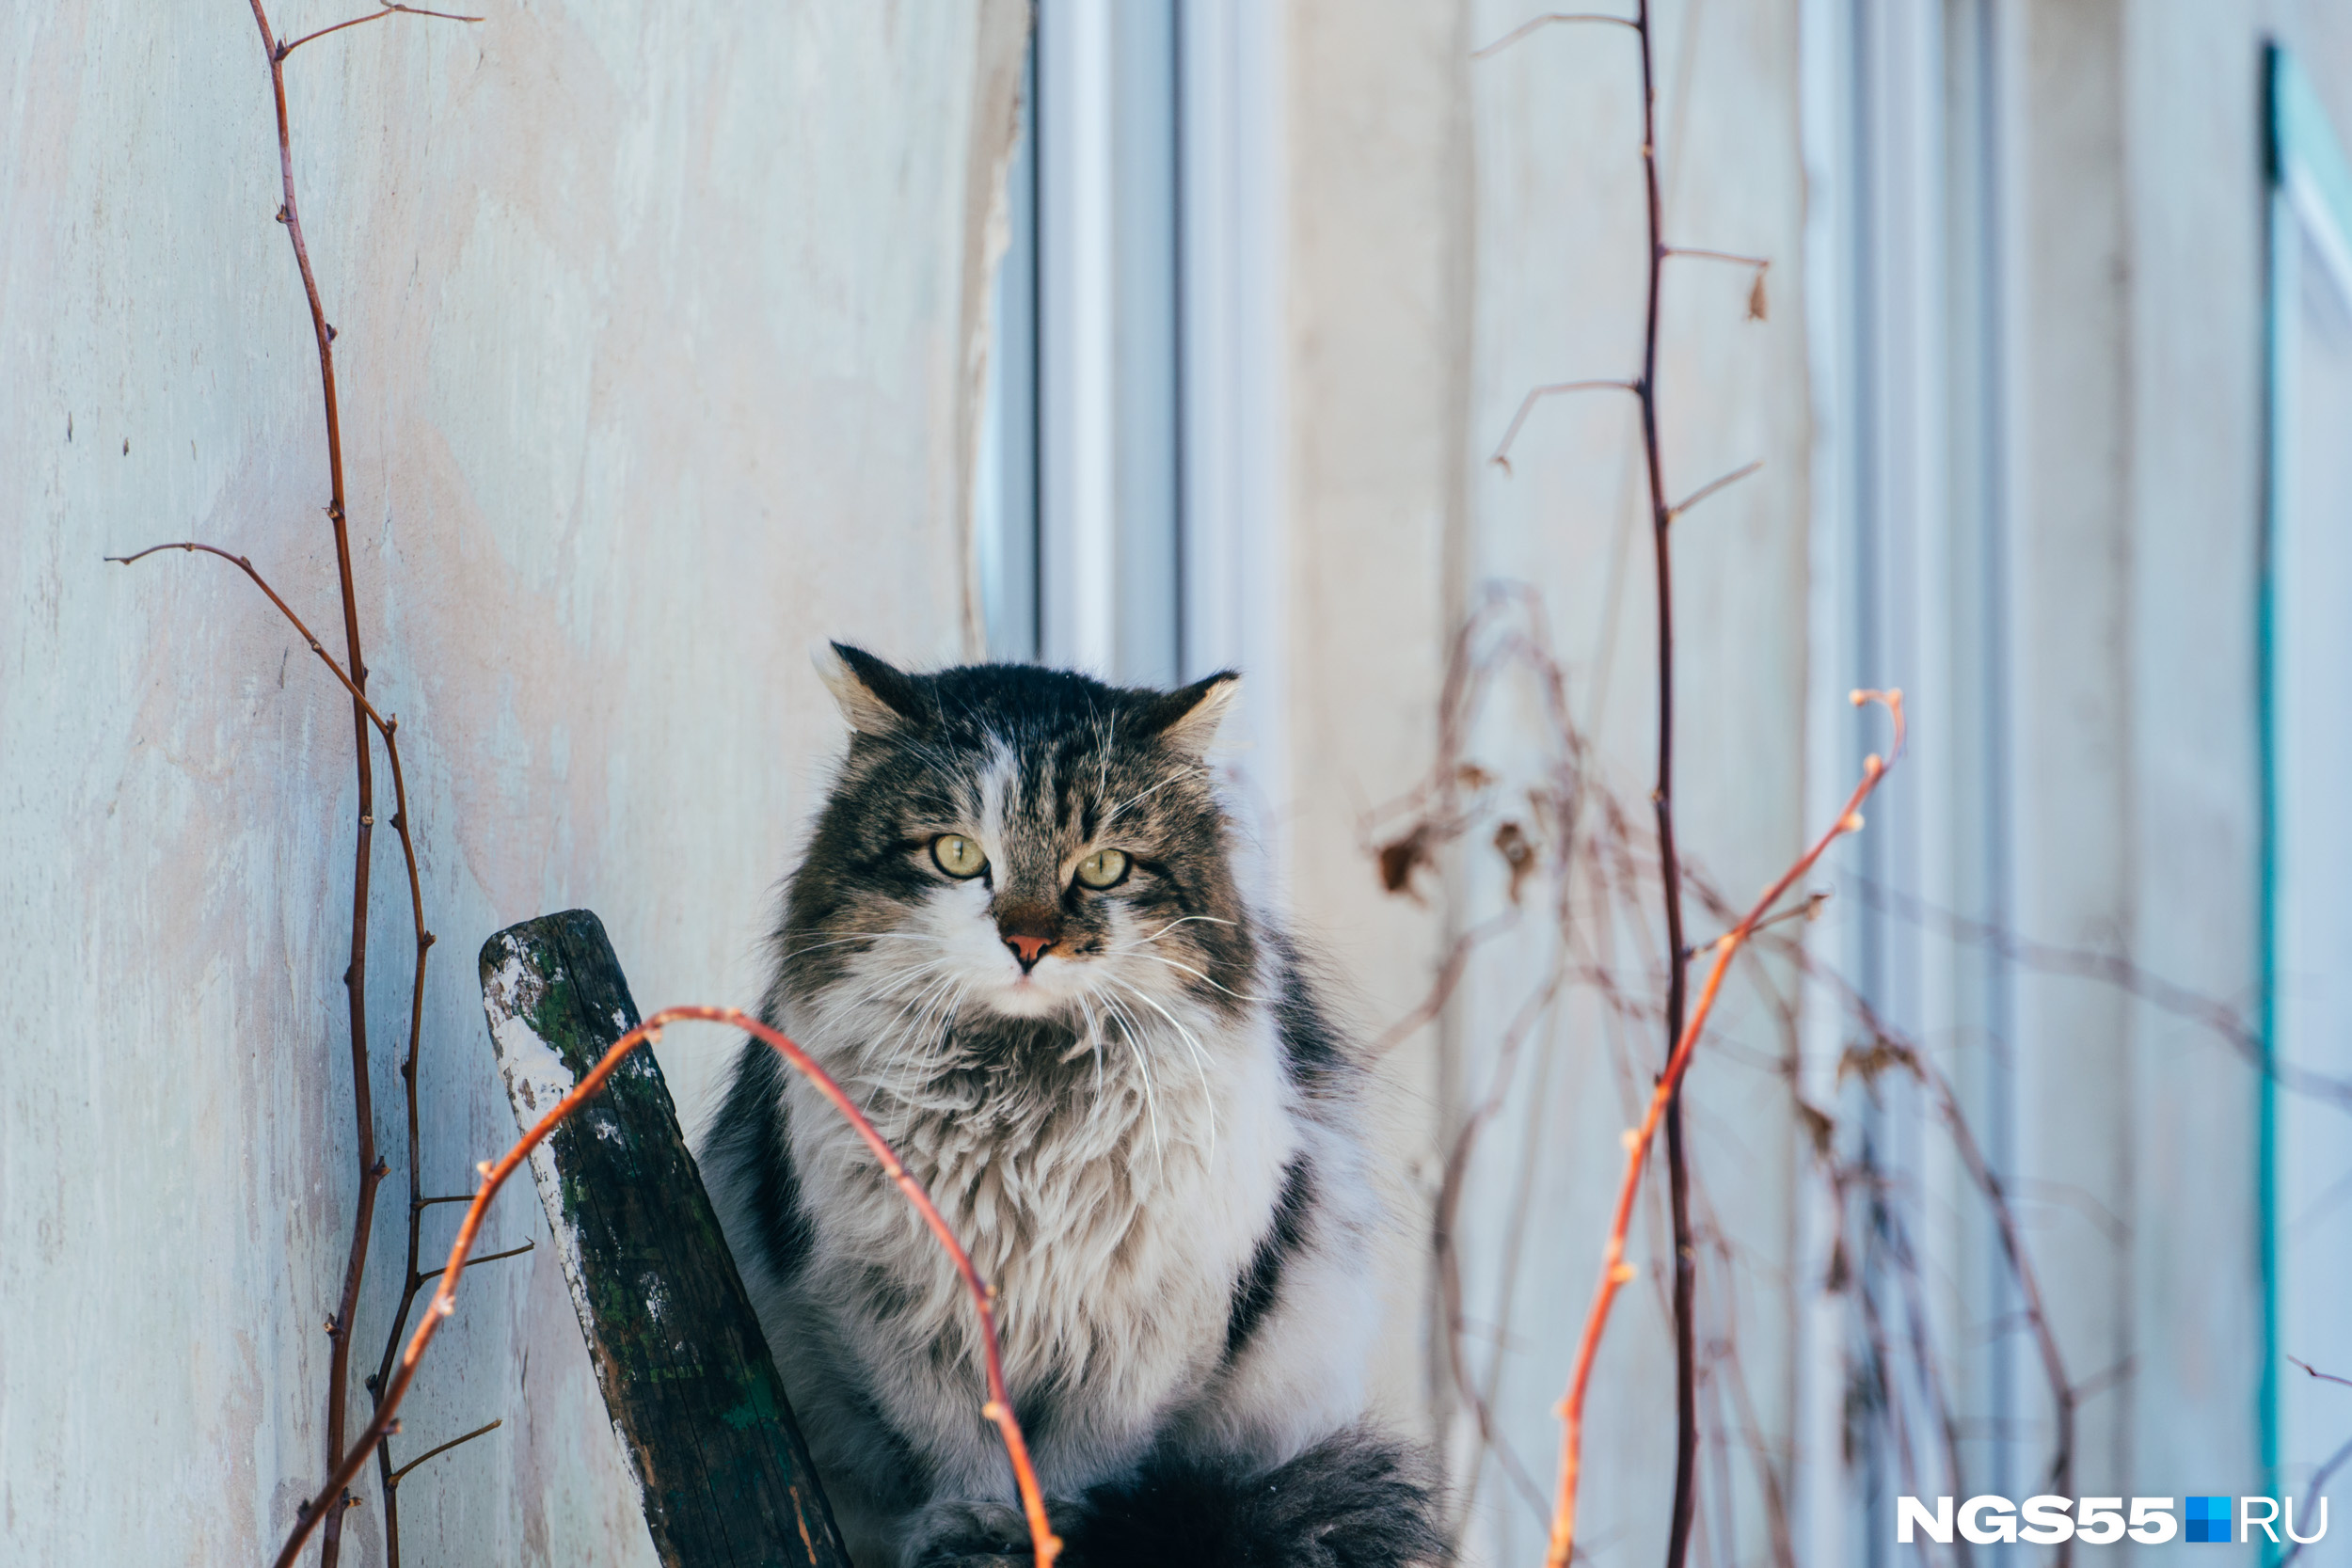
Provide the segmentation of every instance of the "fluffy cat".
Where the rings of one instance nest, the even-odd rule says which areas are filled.
[[[1363,1376],[1375,1309],[1364,1269],[1377,1215],[1356,1117],[1361,1070],[1326,1020],[1289,942],[1245,904],[1230,868],[1230,830],[1200,759],[1237,683],[1225,673],[1173,692],[1119,689],[1044,668],[981,665],[917,676],[839,643],[827,676],[853,733],[787,896],[764,1011],[838,1077],[928,1190],[996,1292],[1005,1370],[1071,1568],[1171,1563],[1386,1568],[1440,1559],[1422,1459],[1365,1427]],[[975,1320],[950,1265],[864,1146],[772,1053],[754,1043],[741,1055],[705,1154],[731,1239],[850,1551],[862,1568],[1027,1562],[1028,1550],[1005,1455],[988,1422]]]

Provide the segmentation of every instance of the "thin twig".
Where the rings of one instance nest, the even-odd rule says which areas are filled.
[[[1706,499],[1724,489],[1759,471],[1764,466],[1763,459],[1756,459],[1709,483],[1668,509],[1669,519],[1677,518]]]
[[[1513,471],[1507,455],[1518,434],[1534,407],[1539,401],[1554,395],[1596,389],[1614,389],[1634,392],[1638,397],[1641,388],[1640,383],[1620,379],[1596,379],[1539,386],[1526,393],[1497,448],[1487,461],[1500,467],[1509,476]]]
[[[1580,1342],[1568,1390],[1560,1409],[1565,1430],[1558,1493],[1547,1568],[1566,1568],[1573,1548],[1582,1429],[1582,1409],[1599,1342],[1616,1294],[1636,1273],[1624,1259],[1626,1241],[1646,1159],[1670,1102],[1675,1099],[1730,964],[1756,927],[1788,888],[1804,876],[1838,837],[1862,829],[1860,808],[1902,752],[1904,736],[1900,691],[1853,693],[1856,705],[1873,701],[1886,705],[1894,721],[1894,740],[1886,759],[1873,753],[1865,760],[1863,775],[1836,819],[1778,879],[1734,928],[1711,945],[1716,959],[1654,1092],[1643,1122],[1627,1135],[1627,1163],[1604,1254],[1602,1272]]]
[[[1760,270],[1768,269],[1772,261],[1767,258],[1700,248],[1670,245],[1665,247],[1665,254],[1670,257],[1718,261]]]
[[[526,1242],[518,1246],[472,1259],[470,1262],[476,1265],[518,1256],[532,1251],[536,1242]],[[418,1277],[420,1284],[428,1283],[445,1272],[443,1268],[437,1268],[421,1274]]]
[[[1856,879],[1860,895],[1872,908],[1972,945],[2022,968],[2105,984],[2172,1016],[2193,1022],[2216,1035],[2249,1065],[2286,1090],[2352,1113],[2352,1081],[2273,1058],[2259,1032],[2242,1011],[2224,1001],[2153,974],[2119,954],[2052,944],[2019,936],[1992,923],[1975,920],[1866,879]]]
[[[1735,264],[1752,269],[1753,277],[1746,314],[1750,322],[1767,320],[1769,305],[1765,283],[1771,263],[1769,259],[1702,248],[1669,246],[1664,248],[1667,256],[1708,261]]]
[[[278,45],[275,57],[281,61],[305,44],[337,32],[401,14],[469,23],[482,23],[485,17],[435,11],[385,1],[379,10],[322,28]]]
[[[2122,1385],[2137,1370],[2135,1354],[2127,1354],[2108,1367],[2074,1386],[2072,1392],[2077,1407]]]
[[[2314,1471],[2306,1490],[2309,1495],[2319,1496],[2329,1478],[2352,1457],[2352,1440],[2348,1440]],[[2287,1568],[2300,1554],[2304,1546],[2313,1543],[2305,1541],[2296,1543],[2280,1558],[2278,1568]],[[2324,1511],[2325,1503],[2323,1495],[2322,1505]]]
[[[1385,1057],[1389,1051],[1440,1016],[1468,968],[1469,961],[1486,942],[1516,925],[1520,911],[1513,907],[1454,938],[1439,966],[1434,982],[1413,1009],[1400,1018],[1364,1049],[1365,1059],[1375,1062]]]
[[[153,545],[126,556],[104,556],[106,562],[131,565],[151,555],[172,549],[211,555],[235,564],[260,588],[304,640],[309,648],[337,678],[370,722],[381,733],[389,736],[396,726],[396,721],[381,715],[332,655],[327,652],[309,627],[246,558],[211,545],[197,542],[178,541]]]
[[[1472,53],[1471,60],[1480,60],[1492,55],[1547,26],[1563,24],[1603,24],[1633,28],[1639,24],[1632,19],[1605,13],[1549,13],[1527,22],[1509,33]]]
[[[437,1289],[389,1382],[379,1395],[373,1418],[302,1513],[276,1561],[276,1568],[291,1568],[319,1518],[383,1438],[437,1331],[455,1310],[455,1297],[489,1202],[532,1149],[597,1092],[634,1048],[658,1039],[664,1026],[681,1021],[712,1022],[741,1030],[765,1041],[817,1088],[875,1154],[885,1175],[913,1204],[958,1272],[978,1319],[988,1397],[980,1414],[997,1426],[1013,1470],[1031,1535],[1036,1568],[1051,1568],[1061,1546],[1047,1522],[1042,1495],[1005,1381],[993,1307],[994,1295],[919,1181],[908,1171],[883,1137],[828,1073],[784,1034],[735,1008],[691,1006],[664,1008],[621,1037],[577,1085],[493,1164],[485,1167],[483,1183],[466,1212]]]
[[[1758,922],[1754,928],[1752,935],[1794,920],[1814,920],[1832,895],[1831,890],[1820,889],[1811,893],[1800,903],[1780,911]],[[1685,949],[1685,958],[1696,956],[1698,951],[1714,946],[1716,942],[1709,942],[1699,948]],[[1714,942],[1718,942],[1724,939],[1718,937]]]
[[[388,1485],[396,1487],[406,1475],[427,1461],[501,1426],[502,1418],[429,1449],[389,1473],[386,1479]],[[485,1259],[476,1261],[488,1261]]]
[[[2285,1358],[2292,1364],[2304,1371],[2312,1378],[2335,1384],[2352,1388],[2352,1380],[2336,1374],[2323,1371],[2289,1354]]]

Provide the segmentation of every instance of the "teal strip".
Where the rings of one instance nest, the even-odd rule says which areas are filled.
[[[2283,518],[2288,390],[2284,383],[2283,333],[2295,301],[2289,290],[2296,234],[2284,183],[2296,140],[2288,103],[2309,96],[2308,87],[2287,51],[2273,43],[2267,50],[2269,169],[2272,186],[2266,205],[2267,285],[2265,316],[2265,464],[2257,606],[2259,765],[2261,792],[2258,1025],[2263,1061],[2258,1089],[2258,1244],[2262,1307],[2261,1362],[2258,1399],[2259,1447],[2265,1492],[2277,1497],[2280,1449],[2279,1244],[2277,1201],[2276,1053],[2279,890],[2277,725],[2278,658],[2274,564]],[[2275,1548],[2264,1553],[2265,1565],[2276,1561]]]
[[[2291,173],[2302,176],[2319,195],[2340,238],[2352,243],[2352,167],[2315,93],[2293,55],[2275,43],[2268,49],[2273,178],[2283,185]]]
[[[2289,520],[2291,434],[2294,417],[2290,333],[2296,310],[2301,226],[2314,221],[2330,226],[2338,253],[2352,250],[2352,169],[2320,102],[2292,53],[2273,43],[2267,53],[2269,169],[2267,293],[2265,325],[2266,451],[2258,602],[2260,772],[2262,795],[2259,1028],[2263,1061],[2258,1104],[2258,1198],[2263,1320],[2259,1418],[2265,1486],[2272,1497],[2281,1493],[2279,1186],[2277,1107],[2280,857],[2277,697],[2280,670],[2277,591],[2279,545]],[[2290,191],[2317,198],[2318,213],[2298,207]],[[2276,1563],[2280,1547],[2272,1544],[2264,1550],[2265,1563]]]
[[[2291,205],[2281,189],[2272,190],[2267,205],[2268,297],[2265,313],[2265,471],[2258,586],[2257,628],[2259,657],[2258,740],[2261,794],[2258,1033],[2262,1059],[2258,1088],[2258,1240],[2262,1320],[2258,1419],[2263,1483],[2266,1495],[2278,1497],[2280,1449],[2280,1365],[2276,1076],[2278,949],[2279,792],[2276,706],[2279,671],[2276,623],[2275,559],[2282,508],[2287,404],[2281,348],[2287,312],[2293,309],[2291,246],[2299,243]],[[2267,1547],[2263,1561],[2276,1562],[2278,1548]],[[2274,63],[2285,56],[2273,45]]]

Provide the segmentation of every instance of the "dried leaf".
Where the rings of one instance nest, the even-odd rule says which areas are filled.
[[[1898,1070],[1918,1077],[1923,1076],[1916,1055],[1908,1045],[1881,1036],[1867,1044],[1850,1046],[1840,1058],[1836,1076],[1841,1083],[1850,1077],[1858,1078],[1866,1084],[1873,1084],[1881,1074],[1889,1070]]]
[[[1537,857],[1534,847],[1517,821],[1506,820],[1498,828],[1493,840],[1494,846],[1505,861],[1510,870],[1509,895],[1515,905],[1520,901],[1522,882],[1535,868]]]
[[[1408,893],[1413,872],[1417,866],[1430,862],[1429,844],[1430,832],[1427,823],[1417,826],[1403,837],[1381,847],[1377,852],[1379,874],[1385,891],[1392,895]]]
[[[1798,1116],[1809,1141],[1817,1155],[1825,1158],[1831,1153],[1836,1131],[1834,1121],[1826,1115],[1812,1105],[1800,1101],[1797,1106]]]
[[[1766,285],[1767,267],[1759,266],[1756,270],[1747,304],[1747,320],[1756,322],[1768,320],[1769,305]]]

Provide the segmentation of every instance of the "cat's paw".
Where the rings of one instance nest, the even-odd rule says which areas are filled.
[[[998,1502],[937,1499],[927,1505],[915,1517],[906,1534],[907,1547],[899,1556],[903,1568],[1010,1568],[1032,1560],[1027,1525],[1020,1510]]]

